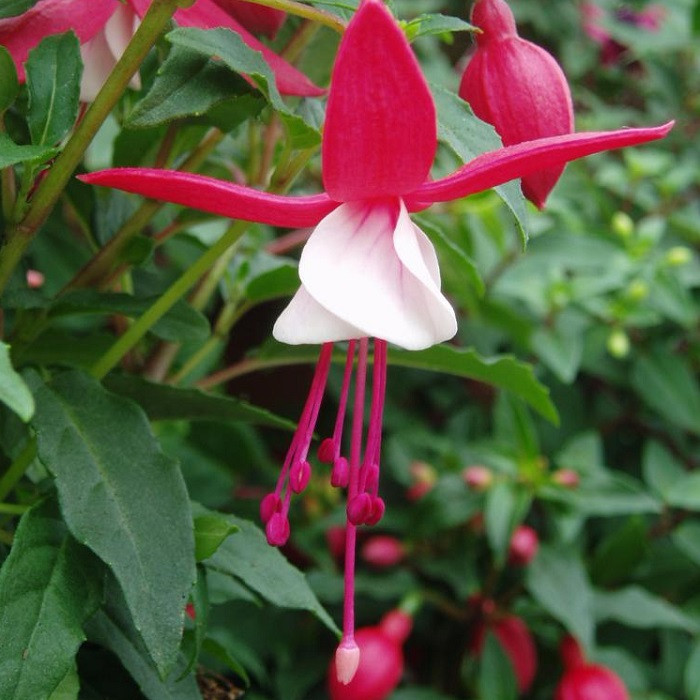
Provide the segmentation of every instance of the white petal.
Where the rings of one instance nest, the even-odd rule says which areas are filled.
[[[112,53],[106,40],[104,31],[101,31],[90,40],[79,47],[84,66],[81,82],[80,100],[84,102],[93,102],[116,63],[116,59]]]
[[[453,310],[440,292],[436,257],[431,244],[422,232],[413,225],[402,202],[397,217],[396,202],[356,202],[343,204],[326,217],[314,230],[302,253],[299,270],[302,283],[309,295],[332,315],[361,331],[361,335],[381,338],[407,349],[422,349],[452,337],[456,331],[456,322]]]
[[[273,337],[281,342],[294,345],[299,344],[318,344],[358,338],[364,335],[362,331],[344,322],[326,310],[315,301],[302,285],[275,323],[273,330]]]

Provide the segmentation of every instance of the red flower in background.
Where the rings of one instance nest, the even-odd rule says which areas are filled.
[[[560,655],[565,667],[565,672],[556,689],[554,700],[631,700],[624,682],[613,671],[603,665],[588,663],[578,642],[572,636],[565,636],[560,645]]]
[[[42,0],[21,15],[0,20],[0,44],[6,47],[14,59],[20,79],[24,79],[24,64],[30,51],[47,36],[73,30],[81,43],[84,71],[81,87],[81,100],[92,101],[126,47],[150,4],[150,0],[129,0],[125,5],[115,0]],[[250,5],[240,0],[229,2],[229,13],[223,10],[211,0],[197,0],[190,8],[178,10],[173,17],[180,26],[193,26],[203,28],[225,27],[235,31],[248,46],[262,53],[274,73],[279,91],[284,94],[307,96],[323,94],[323,90],[314,85],[309,79],[253,36],[234,15],[235,5]],[[259,10],[252,6],[245,8],[249,24],[258,16]],[[138,88],[138,79],[131,86]]]

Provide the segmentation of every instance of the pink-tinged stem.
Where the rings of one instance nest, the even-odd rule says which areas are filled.
[[[350,463],[350,477],[348,495],[348,503],[358,494],[359,467],[362,455],[362,436],[364,420],[364,409],[368,343],[368,338],[361,338],[359,344],[358,363],[355,375],[355,390],[351,436]],[[354,639],[354,580],[356,537],[356,526],[348,521],[346,527],[346,544],[344,578],[343,635],[343,641],[349,641]]]

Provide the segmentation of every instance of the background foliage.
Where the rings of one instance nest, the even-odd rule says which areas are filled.
[[[460,312],[460,332],[454,343],[415,354],[391,349],[382,492],[389,506],[379,531],[400,538],[405,554],[400,564],[379,570],[360,560],[357,583],[359,624],[371,624],[410,593],[423,596],[406,649],[407,669],[394,700],[515,696],[503,654],[489,643],[480,662],[470,649],[478,619],[468,599],[478,592],[523,618],[536,639],[541,662],[530,698],[551,698],[562,669],[555,650],[564,630],[577,635],[595,659],[616,670],[638,700],[700,699],[700,413],[698,313],[699,259],[700,2],[665,0],[661,28],[655,33],[614,18],[620,3],[604,0],[604,25],[622,49],[611,64],[581,28],[580,2],[520,0],[511,3],[523,34],[557,55],[572,84],[579,130],[678,121],[670,137],[652,146],[597,156],[569,165],[543,213],[526,206],[515,185],[472,197],[419,215],[442,260],[445,290]],[[282,554],[268,547],[256,524],[258,499],[270,488],[302,403],[317,349],[283,347],[268,339],[272,321],[295,288],[299,238],[259,225],[244,225],[71,181],[3,296],[5,342],[0,347],[0,561],[0,696],[4,698],[198,698],[202,684],[246,688],[250,700],[321,698],[340,608],[343,581],[327,535],[343,521],[343,509],[320,467],[293,515],[293,543]],[[265,65],[222,33],[182,28],[166,34],[142,65],[142,89],[124,94],[85,155],[81,168],[162,163],[281,190],[318,191],[323,99],[281,100]],[[78,113],[79,52],[74,35],[44,41],[27,64],[29,84],[19,87],[0,52],[1,168],[15,168],[22,196],[65,141]],[[446,172],[493,144],[494,137],[454,97],[470,36],[435,18],[407,24],[438,105],[442,146],[435,171]],[[241,235],[187,298],[172,307],[101,383],[100,363],[115,340],[227,229]],[[297,63],[317,84],[326,85],[338,36],[324,27],[314,34]],[[507,563],[510,534],[521,521],[534,526],[542,542],[536,559],[523,569]],[[430,12],[468,19],[468,7],[453,0],[395,0],[396,15],[405,20]],[[470,464],[488,466],[495,479],[483,492],[467,488],[461,473]],[[290,17],[275,44],[284,47],[301,22]],[[45,275],[41,288],[29,288],[24,275],[29,268]],[[560,470],[574,470],[578,485],[561,485]],[[96,253],[109,245],[114,254],[105,268]],[[240,69],[253,76],[257,90],[236,75]],[[322,6],[348,17],[336,2]],[[336,369],[331,395],[340,391]]]

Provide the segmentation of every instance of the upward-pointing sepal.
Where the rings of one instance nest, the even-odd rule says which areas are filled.
[[[433,161],[437,145],[436,111],[430,91],[405,36],[386,7],[377,0],[364,0],[341,41],[332,76],[324,130],[322,153],[324,186],[330,197],[338,201],[351,201],[401,195],[413,190],[425,181]]]

